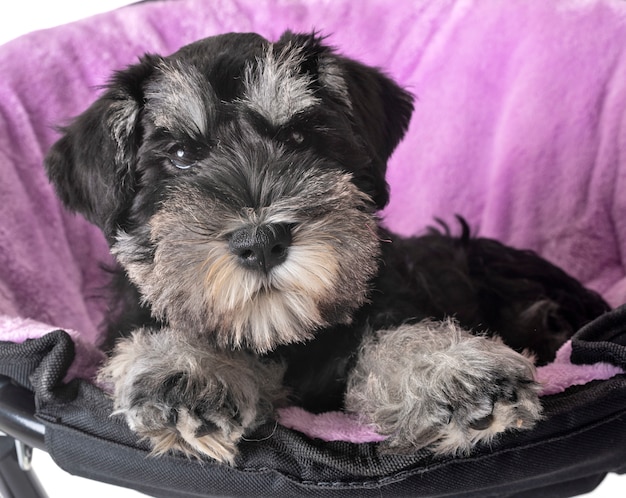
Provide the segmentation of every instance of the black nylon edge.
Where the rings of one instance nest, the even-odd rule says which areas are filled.
[[[63,425],[49,424],[46,433],[47,442],[57,463],[71,473],[129,487],[159,497],[194,496],[364,496],[462,496],[467,497],[510,496],[545,488],[552,491],[532,496],[564,496],[554,484],[577,481],[585,492],[588,479],[623,467],[626,456],[626,387],[624,379],[612,379],[620,385],[604,391],[611,396],[619,392],[622,409],[608,417],[601,413],[598,421],[583,423],[578,428],[555,436],[497,449],[463,459],[453,459],[429,466],[412,468],[380,479],[357,482],[310,482],[297,480],[290,476],[270,468],[236,469],[212,463],[201,463],[177,457],[147,458],[146,452],[94,437]],[[558,425],[558,419],[551,424]]]
[[[626,377],[622,375],[609,380],[571,388],[567,392],[542,398],[547,418],[531,431],[504,435],[493,448],[478,448],[467,459],[437,459],[427,452],[406,456],[380,455],[376,444],[327,443],[309,439],[294,431],[268,424],[240,444],[242,454],[235,469],[208,462],[201,463],[176,456],[147,458],[149,449],[122,421],[110,417],[112,407],[109,398],[95,386],[83,381],[74,381],[67,386],[60,383],[75,354],[71,338],[64,331],[56,331],[41,338],[20,344],[0,343],[0,372],[35,390],[39,417],[46,425],[46,436],[51,454],[60,466],[75,474],[129,487],[158,496],[300,496],[308,495],[375,496],[507,496],[562,482],[571,482],[574,487],[586,485],[608,471],[616,470],[626,462]],[[626,306],[605,315],[581,330],[575,337],[577,352],[583,360],[607,361],[602,352],[610,351],[612,361],[623,362],[622,345],[626,320]],[[542,496],[560,496],[553,490]]]
[[[20,385],[45,397],[59,384],[66,373],[74,358],[75,352],[74,344],[69,334],[62,330],[56,330],[36,339],[30,339],[20,343],[0,341],[0,373],[9,377]]]
[[[579,330],[572,339],[572,351],[571,362],[578,364],[587,364],[601,362],[607,362],[620,367],[626,370],[626,304],[616,309],[599,317]]]

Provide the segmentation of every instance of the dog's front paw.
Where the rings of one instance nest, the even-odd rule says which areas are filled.
[[[434,452],[439,454],[466,455],[477,443],[491,443],[498,434],[513,430],[523,430],[532,428],[541,417],[542,408],[538,396],[539,386],[534,380],[534,369],[531,361],[506,346],[496,343],[483,348],[484,360],[479,360],[480,350],[474,359],[480,363],[475,366],[469,364],[441,379],[446,385],[442,396],[437,386],[432,386],[432,391],[425,395],[426,410],[432,410],[430,416],[438,417],[442,408],[447,412],[445,419],[441,419],[433,426],[433,430],[421,434],[423,446],[431,446]],[[387,443],[389,449],[406,447],[401,435],[394,435]],[[479,342],[494,342],[489,339],[483,339]]]
[[[474,336],[460,329],[453,321],[435,322],[425,321],[416,325],[404,326],[392,331],[386,331],[365,345],[349,385],[346,403],[348,409],[360,414],[382,434],[390,436],[384,444],[385,451],[401,453],[411,452],[423,447],[430,447],[437,454],[465,455],[478,443],[491,441],[499,434],[507,431],[532,428],[541,417],[541,406],[538,396],[539,386],[534,380],[534,365],[530,359],[516,352],[497,340]]]
[[[259,374],[246,359],[222,352],[216,353],[208,349],[192,348],[185,342],[168,333],[151,333],[142,331],[118,343],[113,355],[100,373],[100,379],[111,384],[115,413],[123,415],[132,430],[150,441],[155,456],[175,450],[198,458],[206,456],[233,466],[237,452],[237,444],[245,432],[262,421],[261,407],[271,409],[268,403],[262,403],[257,383]]]
[[[254,420],[255,414],[249,410],[245,421],[241,414],[247,412],[239,404],[232,392],[217,379],[190,375],[189,372],[173,372],[158,386],[151,375],[138,376],[132,380],[133,386],[132,393],[129,397],[115,396],[116,412],[124,415],[131,429],[149,440],[153,449],[152,454],[158,455],[173,451],[179,451],[190,456],[200,457],[204,455],[225,463],[233,465],[237,450],[237,444],[248,424]]]

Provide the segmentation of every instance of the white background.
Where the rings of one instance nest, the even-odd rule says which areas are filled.
[[[66,23],[132,3],[127,0],[13,0],[3,2],[5,7],[0,7],[0,44],[28,32]],[[69,475],[58,468],[46,453],[35,451],[34,467],[50,498],[68,498],[103,497],[128,498],[145,496],[140,493],[95,482]],[[626,497],[626,476],[617,476],[612,474],[592,493],[583,496],[595,498],[611,498]]]

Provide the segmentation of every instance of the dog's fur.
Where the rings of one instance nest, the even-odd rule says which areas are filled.
[[[337,54],[316,35],[286,33],[274,44],[255,34],[227,34],[198,41],[167,57],[151,55],[114,76],[105,93],[69,126],[47,156],[46,169],[64,204],[101,227],[131,284],[123,296],[140,295],[140,300],[123,303],[132,313],[120,320],[136,328],[117,344],[101,376],[112,383],[115,408],[138,434],[151,440],[155,453],[177,450],[234,464],[239,439],[285,403],[296,403],[314,411],[342,408],[357,413],[388,438],[384,446],[388,451],[410,451],[427,445],[446,454],[460,454],[501,432],[532,427],[542,415],[528,349],[544,363],[579,326],[607,309],[604,301],[534,254],[508,248],[494,241],[470,237],[466,225],[460,238],[440,230],[419,238],[402,240],[380,227],[377,212],[387,204],[386,162],[407,129],[413,107],[411,96],[381,72]]]

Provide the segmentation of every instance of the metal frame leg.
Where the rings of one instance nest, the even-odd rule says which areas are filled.
[[[16,449],[16,441],[12,437],[0,435],[0,496],[8,498],[48,498],[35,474],[24,462],[23,457],[21,463],[18,459],[18,455]]]

